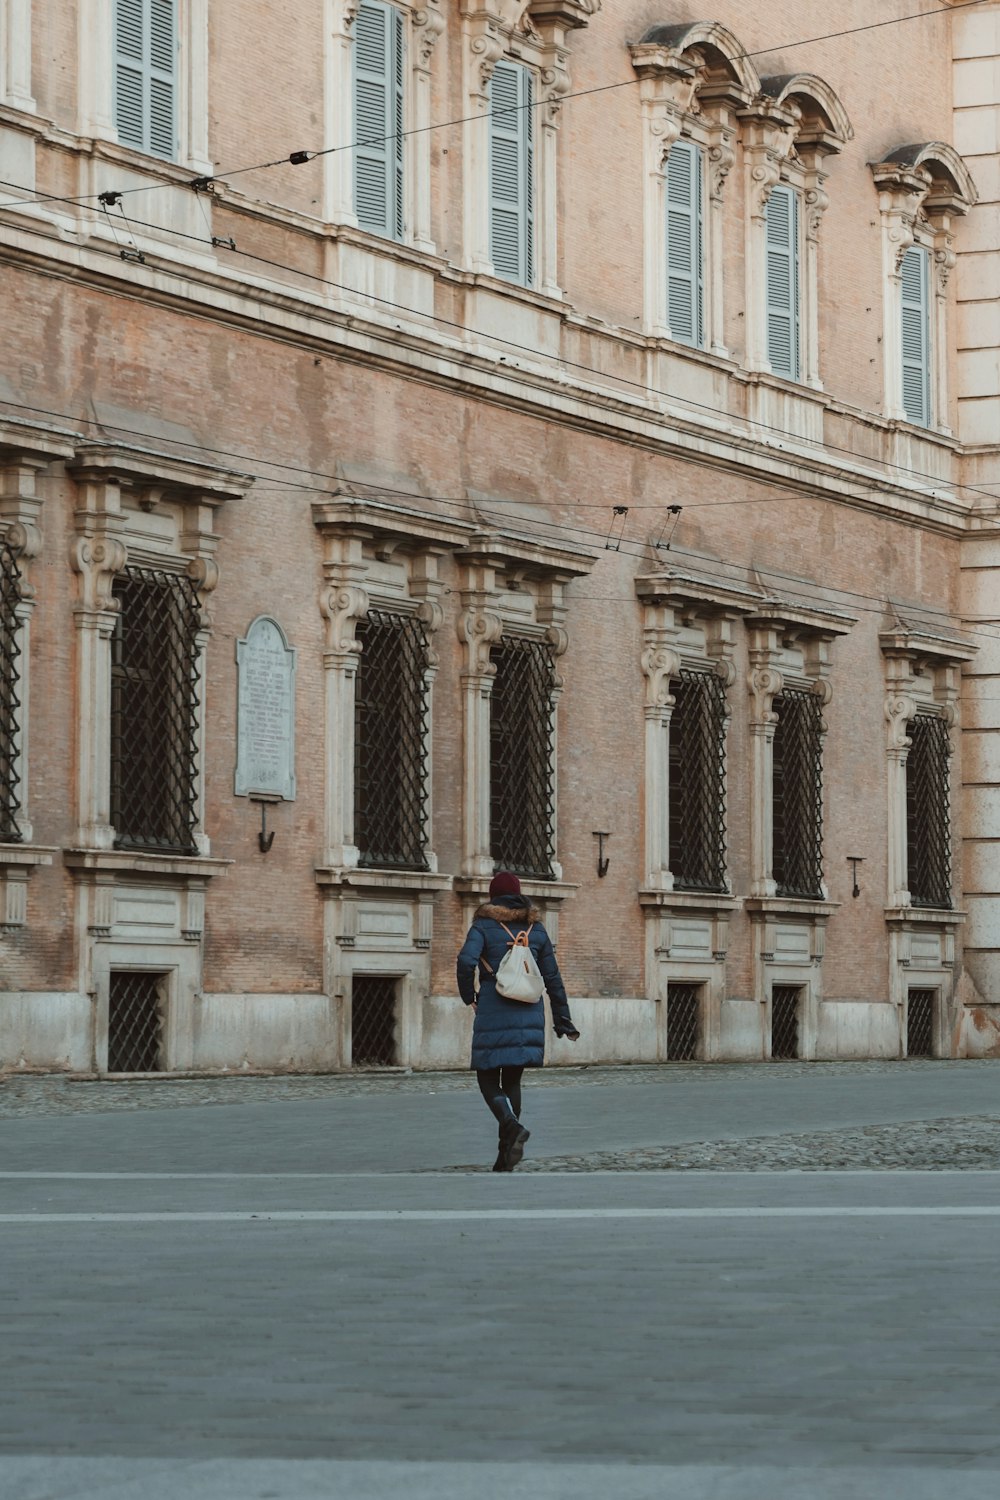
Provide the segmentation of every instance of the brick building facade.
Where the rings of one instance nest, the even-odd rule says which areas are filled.
[[[0,0],[0,1067],[111,1070],[465,1065],[470,1021],[455,996],[454,952],[497,864],[517,868],[554,934],[583,1039],[552,1045],[553,1060],[966,1055],[1000,1048],[1000,94],[1000,3],[911,18],[906,0],[878,7],[842,0],[815,26],[786,0],[707,13],[625,0],[317,0],[286,13],[238,0]]]

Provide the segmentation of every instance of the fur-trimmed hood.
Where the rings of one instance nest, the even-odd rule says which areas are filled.
[[[542,912],[532,904],[520,905],[513,907],[488,902],[478,907],[474,918],[489,918],[506,925],[513,923],[526,923],[530,924],[542,921]]]

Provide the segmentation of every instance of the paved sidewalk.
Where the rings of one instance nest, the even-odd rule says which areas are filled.
[[[995,1391],[1000,1172],[989,1168],[1000,1122],[1000,1063],[579,1070],[531,1077],[525,1095],[530,1161],[513,1176],[481,1171],[493,1148],[491,1121],[468,1075],[207,1082],[215,1102],[176,1102],[203,1079],[151,1086],[172,1103],[146,1107],[145,1084],[16,1083],[40,1090],[31,1112],[0,1120],[4,1359],[12,1373],[0,1411],[1,1500],[399,1500],[609,1500],[993,1500],[1000,1491],[1000,1438]],[[853,1151],[870,1170],[838,1170]]]

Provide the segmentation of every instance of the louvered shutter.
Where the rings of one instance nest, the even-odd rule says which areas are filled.
[[[518,64],[502,61],[497,63],[490,82],[490,253],[496,275],[530,286],[534,277],[534,236],[533,213],[534,182],[533,139],[533,78],[528,69]]]
[[[396,7],[373,0],[366,0],[359,9],[355,23],[354,76],[355,128],[355,202],[359,225],[370,232],[397,239],[403,235],[403,140],[404,119],[403,79],[404,49],[403,15]]]
[[[677,341],[697,347],[703,345],[703,243],[702,220],[702,158],[700,149],[690,142],[677,141],[670,149],[666,164],[668,320],[672,337]]]
[[[168,158],[176,154],[176,61],[177,55],[176,0],[115,0],[114,21],[114,70],[116,127],[122,143]]]
[[[902,379],[902,405],[910,422],[927,426],[930,419],[930,373],[928,271],[928,255],[926,249],[911,247],[904,255],[901,269]]]
[[[766,204],[766,275],[768,358],[773,373],[794,380],[799,378],[799,311],[798,198],[793,189],[781,185],[774,187]]]

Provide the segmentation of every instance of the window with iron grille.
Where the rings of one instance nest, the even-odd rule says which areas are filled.
[[[389,1067],[398,1065],[399,1057],[398,1035],[399,1027],[397,981],[390,977],[364,976],[355,975],[352,980],[351,1001],[351,1060],[354,1067]]]
[[[773,744],[773,771],[772,872],[779,895],[809,899],[822,899],[822,704],[812,691],[786,688],[773,704],[778,717]]]
[[[164,1021],[166,975],[142,971],[112,971],[109,982],[108,1055],[107,1069],[109,1073],[143,1073],[163,1070]]]
[[[908,886],[914,907],[951,908],[950,787],[949,761],[952,750],[947,722],[936,715],[918,714],[909,722],[908,733],[911,743],[906,762],[906,806]]]
[[[906,1028],[906,1057],[930,1057],[934,1055],[934,1011],[938,991],[928,988],[910,988],[907,997]]]
[[[669,768],[669,860],[676,890],[724,891],[726,858],[726,797],[725,774],[726,697],[722,679],[715,672],[684,668],[670,684],[674,703],[670,721]]]
[[[553,879],[554,837],[554,733],[553,712],[554,660],[551,646],[545,642],[506,636],[490,652],[495,671],[490,704],[490,748],[491,852],[497,868],[540,879]]]
[[[771,1018],[771,1039],[770,1056],[774,1060],[798,1059],[800,1048],[800,1017],[802,990],[799,986],[774,985],[772,989]]]
[[[691,1061],[697,1059],[701,1027],[701,1005],[702,985],[696,984],[670,982],[667,987],[667,1061]]]
[[[111,779],[111,814],[117,848],[194,854],[195,845],[200,617],[196,592],[190,578],[164,570],[137,566],[127,568],[113,583],[119,610],[112,640]]]
[[[428,643],[423,624],[414,615],[371,609],[356,631],[361,650],[355,697],[355,835],[362,866],[426,870],[428,692],[426,678]]]
[[[18,792],[20,777],[18,772],[19,708],[18,684],[20,680],[18,665],[20,653],[17,609],[21,596],[21,579],[15,555],[7,543],[0,543],[0,840],[17,843],[22,838],[16,819],[20,804]]]

